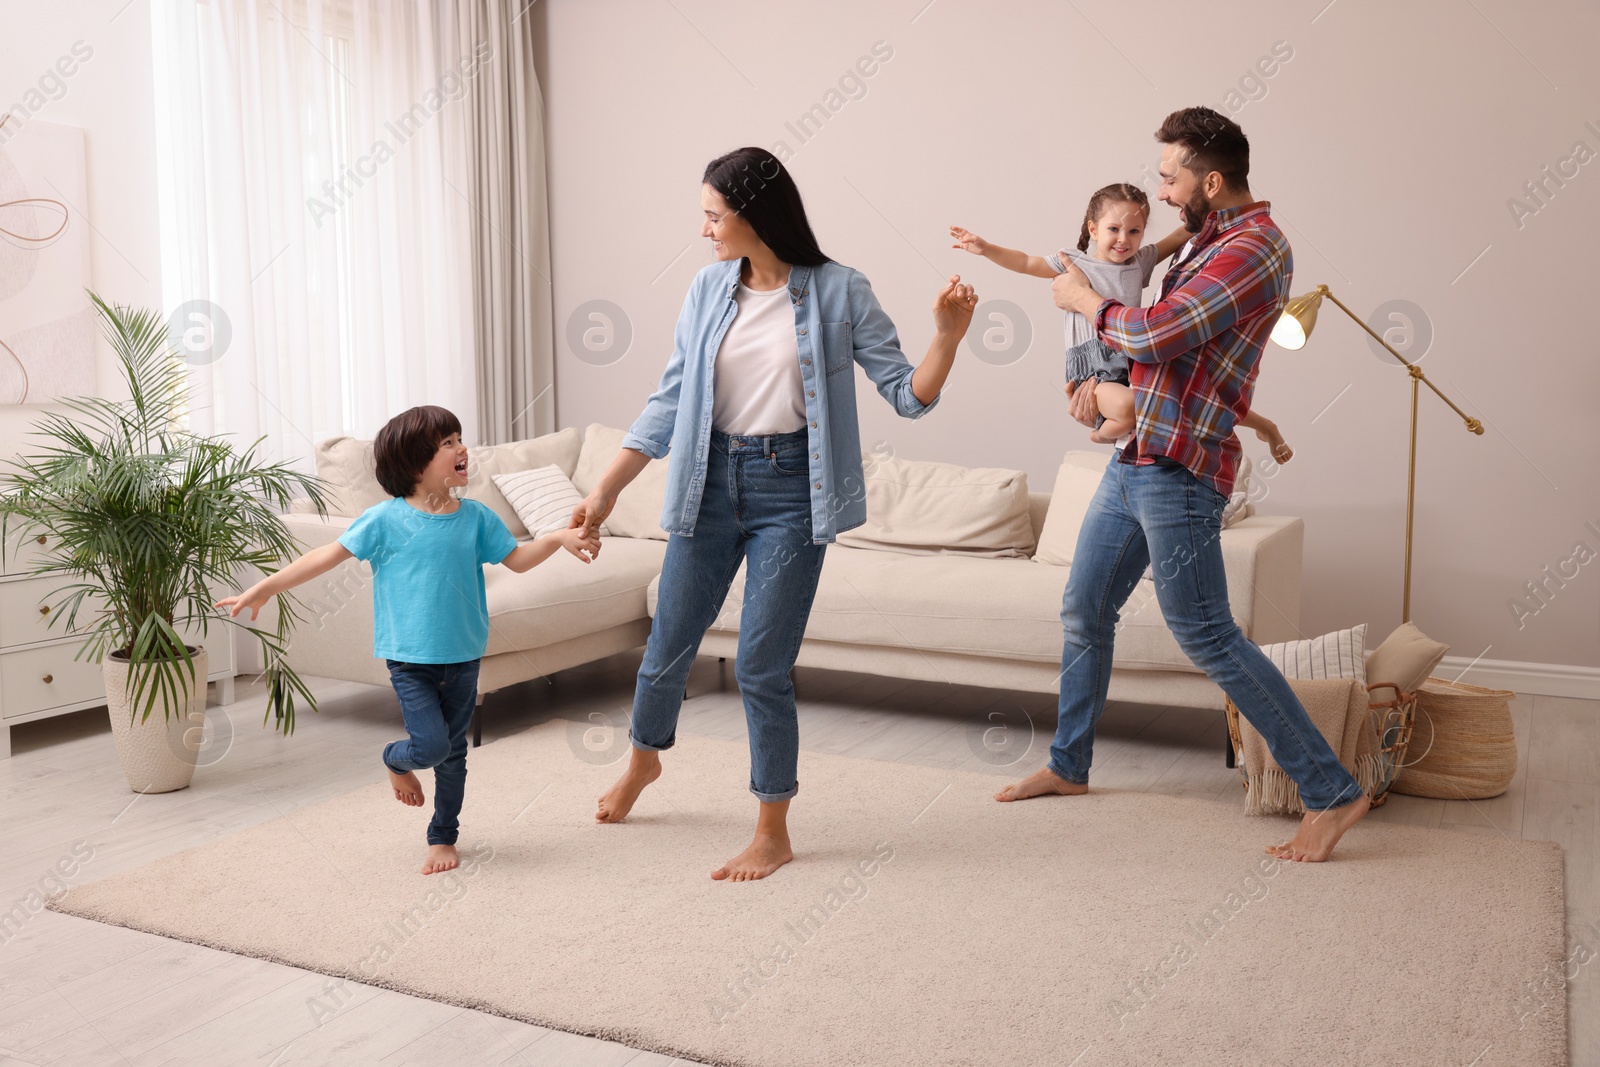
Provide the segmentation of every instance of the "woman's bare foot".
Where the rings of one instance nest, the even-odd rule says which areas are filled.
[[[1266,847],[1265,852],[1280,859],[1307,862],[1323,862],[1330,858],[1334,848],[1345,832],[1361,820],[1370,808],[1370,800],[1364,793],[1355,801],[1341,807],[1306,813],[1295,836],[1290,842]]]
[[[396,799],[409,806],[421,806],[424,802],[424,794],[420,782],[414,772],[408,771],[402,774],[398,774],[385,768],[389,775]]]
[[[1281,464],[1289,462],[1293,455],[1293,450],[1286,443],[1276,424],[1268,420],[1260,418],[1264,425],[1255,430],[1258,438],[1269,445],[1269,450],[1274,460]]]
[[[459,865],[458,851],[454,845],[435,844],[430,845],[421,871],[424,875],[428,875],[454,869]]]
[[[746,881],[764,878],[794,859],[786,821],[790,799],[772,802],[764,801],[760,804],[757,827],[751,844],[743,851],[712,873],[711,877],[716,880]]]
[[[1080,795],[1086,793],[1088,789],[1087,785],[1069,782],[1059,777],[1048,767],[1043,767],[1019,782],[1006,786],[994,795],[995,800],[1005,802],[1027,799],[1043,795]]]
[[[657,751],[632,748],[628,767],[620,778],[604,793],[599,796],[595,820],[605,823],[620,822],[627,816],[643,789],[661,775],[660,755]]]
[[[757,833],[748,847],[721,867],[711,873],[713,879],[738,881],[753,880],[766,877],[794,858],[791,845],[786,831],[776,835]]]

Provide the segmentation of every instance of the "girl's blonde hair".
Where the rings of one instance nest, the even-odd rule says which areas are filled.
[[[1080,252],[1086,252],[1090,241],[1090,225],[1098,220],[1101,210],[1109,203],[1125,202],[1132,203],[1143,211],[1148,221],[1150,206],[1148,198],[1144,191],[1137,186],[1129,183],[1113,183],[1098,190],[1093,194],[1086,210],[1077,247]]]

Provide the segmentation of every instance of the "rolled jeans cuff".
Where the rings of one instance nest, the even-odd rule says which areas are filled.
[[[656,752],[665,751],[673,747],[676,739],[670,740],[661,746],[651,745],[643,742],[636,738],[630,731],[629,738],[630,742],[634,748],[647,751],[654,751]]]
[[[1059,778],[1071,784],[1087,786],[1087,778],[1079,779],[1075,778],[1063,768],[1057,765],[1054,761],[1050,761],[1047,765],[1048,769]]]
[[[757,790],[753,783],[750,787],[750,792],[760,801],[764,803],[776,803],[790,799],[798,793],[798,782],[786,791],[778,793],[764,793]]]

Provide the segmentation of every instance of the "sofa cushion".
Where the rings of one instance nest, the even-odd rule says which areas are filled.
[[[1026,473],[1002,468],[972,468],[946,463],[888,458],[878,460],[866,474],[867,519],[864,525],[838,535],[837,543],[843,547],[889,551],[913,555],[951,554],[995,558],[1027,557],[1034,552],[1035,539],[1030,519]]]
[[[669,459],[663,458],[649,461],[645,468],[620,494],[604,525],[615,537],[666,540],[668,535],[659,525],[665,503]],[[622,447],[625,431],[594,423],[586,428],[573,479],[579,492],[586,495],[591,492]]]
[[[606,539],[596,560],[587,564],[563,550],[521,575],[499,565],[486,568],[485,575],[490,627],[487,656],[539,647],[601,631],[645,616],[646,590],[661,569],[666,547],[661,541],[627,538]]]
[[[367,509],[390,498],[376,480],[372,440],[341,436],[324,440],[316,446],[315,457],[316,474],[323,479],[329,513],[350,517],[358,516]]]
[[[582,499],[568,476],[557,466],[553,464],[512,473],[493,475],[491,480],[514,509],[532,538],[568,528],[572,514]],[[603,536],[609,536],[609,531],[603,523],[598,531]]]
[[[1043,528],[1040,532],[1034,558],[1037,562],[1057,566],[1071,566],[1080,529],[1101,481],[1110,458],[1110,454],[1074,450],[1066,453],[1058,470]]]
[[[950,555],[928,556],[829,546],[806,633],[806,639],[1059,663],[1064,636],[1059,614],[1068,569],[1038,565],[1026,559],[984,559]],[[1142,579],[1122,611],[1116,635],[1113,662],[1117,668],[1196,671],[1170,634],[1155,599],[1153,582]],[[711,630],[738,631],[744,587],[744,570],[742,566]],[[652,617],[657,608],[658,582],[650,583],[647,605]],[[929,677],[938,678],[938,666],[930,661]]]

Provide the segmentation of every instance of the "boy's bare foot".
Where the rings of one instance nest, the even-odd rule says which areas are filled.
[[[1330,858],[1334,848],[1345,832],[1361,820],[1370,808],[1370,800],[1364,793],[1355,802],[1336,808],[1314,812],[1308,811],[1303,818],[1296,835],[1290,842],[1266,847],[1264,851],[1280,859],[1307,862],[1323,862]]]
[[[1006,786],[994,795],[995,801],[1010,802],[1045,795],[1082,795],[1088,791],[1087,785],[1069,782],[1059,777],[1048,767],[1043,767],[1019,782]]]
[[[458,851],[454,845],[435,844],[430,845],[421,871],[424,875],[428,875],[454,869],[459,865]]]
[[[398,774],[386,768],[389,775],[396,799],[409,806],[421,806],[424,802],[424,794],[420,782],[414,772],[408,771],[402,774]]]
[[[766,877],[794,858],[787,830],[777,833],[766,833],[758,830],[751,843],[746,849],[711,874],[712,879],[739,881],[754,880]]]
[[[632,748],[629,765],[621,777],[604,793],[599,796],[595,820],[605,823],[620,822],[627,816],[643,789],[661,775],[660,755],[657,751]]]

